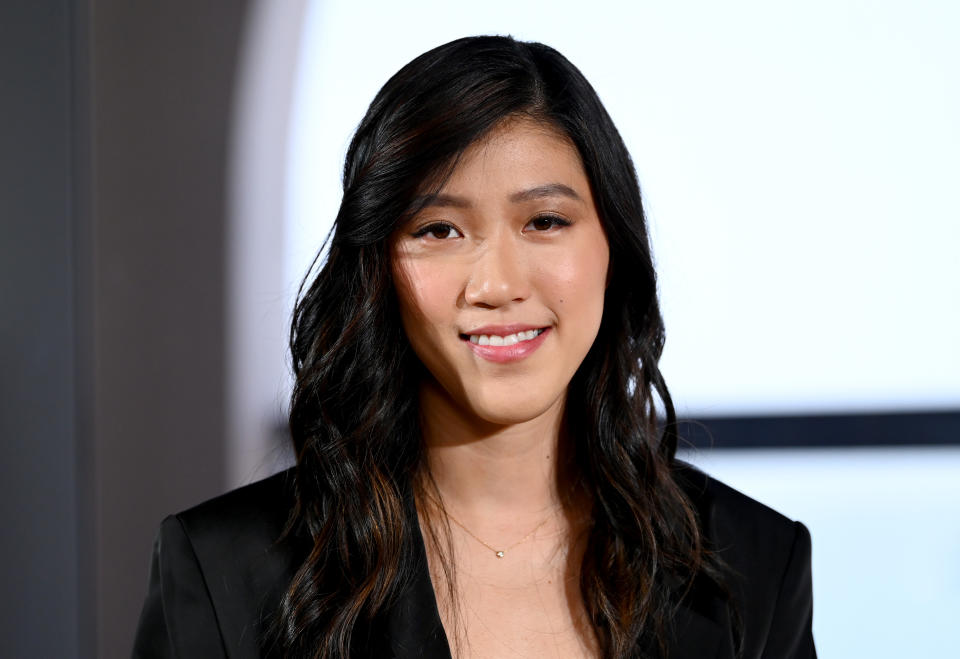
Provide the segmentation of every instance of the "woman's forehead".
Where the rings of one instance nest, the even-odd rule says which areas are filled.
[[[530,119],[520,118],[502,122],[466,149],[456,160],[445,179],[434,194],[440,196],[458,196],[480,193],[485,188],[493,187],[517,201],[529,200],[539,194],[573,191],[572,196],[587,194],[589,185],[579,153],[571,140],[554,126]]]

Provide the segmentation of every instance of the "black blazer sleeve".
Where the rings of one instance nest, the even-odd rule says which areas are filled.
[[[139,659],[186,657],[226,657],[212,601],[193,547],[178,517],[172,516],[164,520],[154,546],[148,590],[138,626],[132,656]]]

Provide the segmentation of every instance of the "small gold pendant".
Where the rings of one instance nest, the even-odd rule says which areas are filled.
[[[503,558],[504,556],[504,551],[500,550],[502,551],[496,551],[495,554],[497,558]]]

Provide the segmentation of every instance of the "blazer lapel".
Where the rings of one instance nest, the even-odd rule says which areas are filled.
[[[690,605],[685,603],[680,608],[673,622],[673,632],[667,656],[671,659],[734,659],[733,645],[728,620],[725,610],[721,610],[720,620],[699,612]]]
[[[416,570],[412,581],[385,615],[384,625],[386,633],[382,646],[383,656],[399,659],[451,659],[451,653],[446,635],[440,617],[433,587],[428,568],[425,548],[412,493],[408,493],[406,502],[408,515],[413,532],[412,543],[412,557]]]
[[[450,659],[451,653],[438,611],[433,588],[425,564],[424,569],[418,573],[416,579],[390,610],[387,621],[388,650],[395,659]]]

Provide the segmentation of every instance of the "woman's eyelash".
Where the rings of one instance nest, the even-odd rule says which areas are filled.
[[[434,222],[423,226],[418,229],[411,234],[415,238],[420,238],[432,234],[434,238],[441,239],[446,239],[451,237],[450,233],[455,234],[453,237],[460,237],[460,232],[451,224],[444,222]],[[550,214],[544,214],[533,217],[526,226],[531,226],[536,231],[546,231],[556,227],[566,227],[572,225],[571,221],[558,215]]]
[[[432,233],[434,237],[440,239],[449,237],[450,232],[455,233],[459,236],[458,230],[451,224],[444,222],[435,222],[422,226],[411,235],[416,238],[420,238]]]
[[[540,224],[539,230],[546,230],[556,226],[565,227],[570,226],[572,223],[567,219],[557,215],[549,214],[542,214],[531,219],[528,225],[535,225]],[[547,222],[546,226],[542,225]]]

